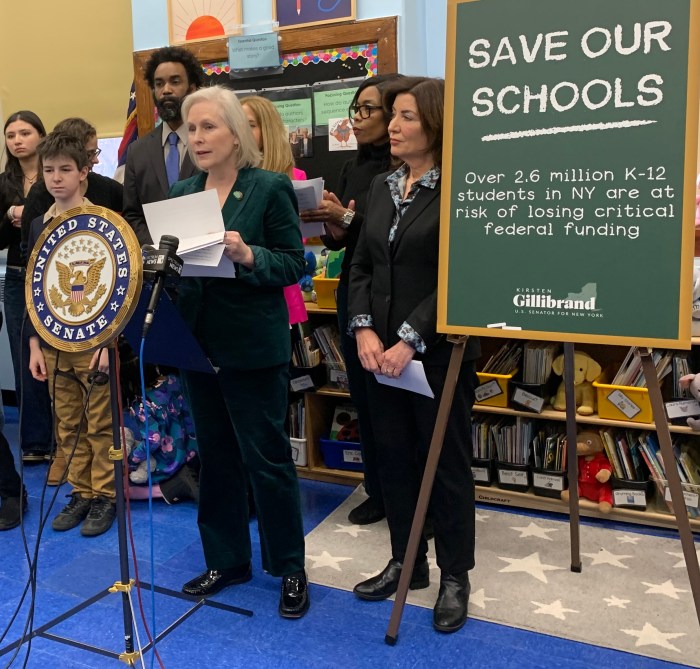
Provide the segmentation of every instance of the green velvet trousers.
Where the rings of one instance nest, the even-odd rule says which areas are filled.
[[[246,564],[251,558],[247,488],[250,480],[257,513],[263,569],[277,577],[304,569],[304,537],[297,477],[285,424],[287,408],[288,365],[263,369],[249,370],[221,369],[217,375],[186,372],[184,378],[195,427],[201,463],[198,523],[208,569],[224,569]]]

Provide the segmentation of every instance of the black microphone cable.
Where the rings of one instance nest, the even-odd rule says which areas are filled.
[[[5,630],[0,638],[1,643],[20,611],[29,590],[31,589],[29,609],[20,638],[27,639],[27,647],[23,667],[27,666],[32,647],[34,619],[36,607],[36,600],[38,557],[41,539],[47,522],[57,499],[61,485],[56,487],[45,513],[44,509],[48,480],[48,469],[40,496],[40,520],[32,556],[28,556],[29,575],[21,598]],[[60,352],[56,350],[56,357],[52,396],[55,397],[57,377],[62,376],[71,380],[79,385],[84,397],[81,418],[71,451],[67,456],[67,462],[64,474],[72,460],[80,438],[86,426],[86,413],[89,408],[89,403],[91,392],[97,381],[93,380],[87,388],[74,373],[64,371],[59,369]],[[23,644],[19,644],[5,669],[9,669],[19,654]],[[55,403],[53,403],[52,421],[55,425]]]

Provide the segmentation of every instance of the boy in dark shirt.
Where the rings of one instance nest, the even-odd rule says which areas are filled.
[[[32,331],[30,338],[30,371],[35,379],[44,381],[51,379],[49,386],[53,396],[56,418],[56,436],[57,446],[68,460],[68,480],[73,487],[70,501],[53,520],[52,526],[55,531],[69,530],[82,522],[81,533],[85,536],[96,536],[105,532],[111,527],[115,516],[115,491],[113,471],[108,452],[113,444],[109,385],[91,384],[88,376],[96,369],[103,373],[109,371],[107,351],[59,352],[42,342],[28,319],[27,325]],[[43,229],[54,217],[72,208],[92,204],[83,195],[83,184],[88,174],[88,156],[83,142],[65,133],[50,133],[38,147],[44,181],[55,202],[44,216],[39,216],[32,222],[29,235],[29,249],[33,248]],[[85,400],[79,384],[66,376],[75,376],[86,388],[92,385],[88,408],[84,410]],[[57,387],[53,393],[54,375]],[[55,375],[58,369],[64,374]]]

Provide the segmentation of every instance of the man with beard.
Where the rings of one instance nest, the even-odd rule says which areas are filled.
[[[174,182],[191,176],[197,171],[187,153],[188,132],[181,115],[181,105],[184,98],[202,86],[204,77],[201,66],[195,57],[186,49],[178,47],[165,47],[154,51],[145,67],[144,76],[151,89],[162,124],[128,148],[124,178],[124,203],[123,216],[134,230],[141,245],[153,243],[143,212],[144,204],[166,199],[170,187]]]

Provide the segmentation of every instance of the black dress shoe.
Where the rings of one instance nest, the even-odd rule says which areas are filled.
[[[27,496],[25,491],[21,497],[3,497],[1,501],[0,512],[0,531],[10,530],[20,525],[20,521],[23,513],[27,511]]]
[[[380,521],[385,517],[385,510],[382,502],[370,497],[349,512],[348,520],[355,525],[362,525],[371,524]]]
[[[235,585],[244,583],[252,579],[252,567],[249,562],[245,565],[228,569],[216,570],[209,570],[189,581],[182,587],[182,592],[189,595],[201,597],[206,597],[214,594],[231,585]]]
[[[392,559],[380,574],[358,584],[354,587],[353,592],[361,599],[372,601],[384,600],[396,593],[403,563],[398,560]],[[429,587],[429,567],[427,559],[415,564],[409,587],[412,590],[423,589]]]
[[[470,592],[470,585],[468,572],[456,575],[452,575],[444,573],[441,576],[439,594],[434,608],[433,625],[437,631],[449,633],[459,630],[465,623],[468,617],[468,604]]]
[[[284,618],[297,619],[303,617],[307,611],[310,604],[308,592],[307,578],[305,572],[302,570],[283,577],[279,605],[278,609],[280,616]]]

